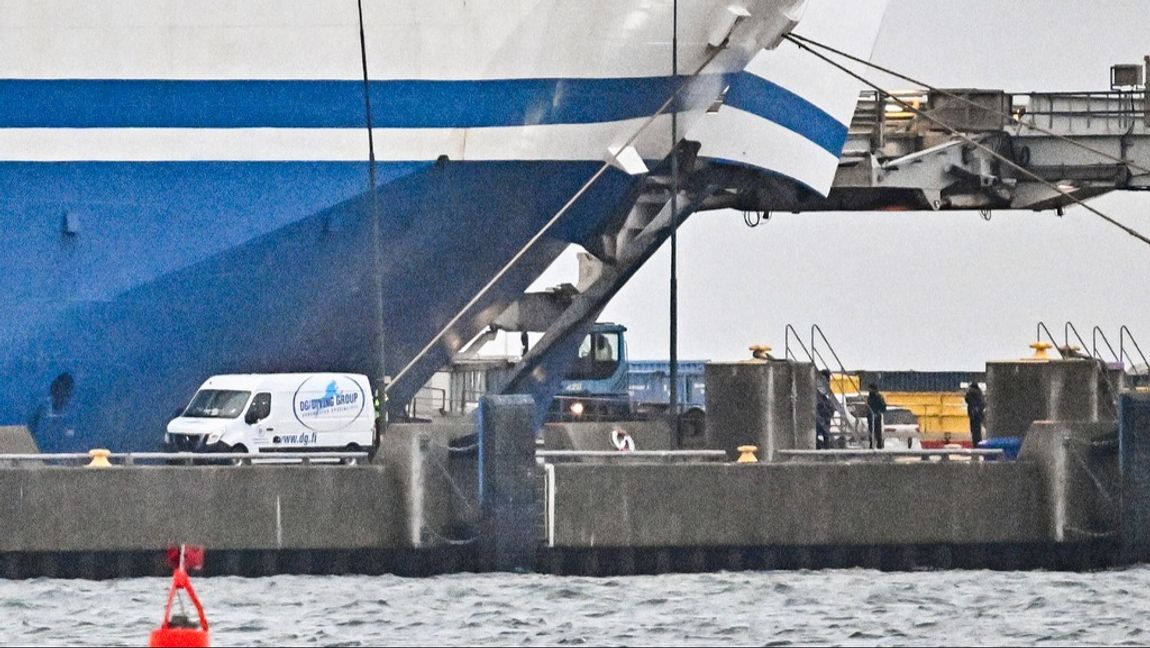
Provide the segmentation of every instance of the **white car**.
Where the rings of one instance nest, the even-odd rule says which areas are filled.
[[[884,449],[890,450],[921,449],[921,428],[918,416],[905,407],[889,406],[883,416],[883,429]],[[848,397],[848,412],[850,416],[840,427],[840,435],[845,439],[853,436],[853,431],[856,427],[861,437],[862,446],[866,447],[869,433],[868,412],[864,396]]]
[[[888,450],[909,449],[922,449],[922,443],[921,427],[918,417],[908,409],[901,407],[889,407],[883,416],[883,427],[884,449]]]

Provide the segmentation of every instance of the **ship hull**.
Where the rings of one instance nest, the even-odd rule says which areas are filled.
[[[246,372],[341,371],[377,377],[416,362],[389,396],[398,410],[436,369],[499,314],[570,244],[588,241],[630,207],[639,179],[603,165],[613,152],[630,145],[648,161],[659,162],[672,147],[666,107],[688,121],[699,117],[754,52],[792,24],[796,1],[762,0],[750,3],[760,16],[741,24],[719,51],[705,43],[727,2],[681,0],[682,78],[670,75],[670,3],[422,0],[408,3],[364,3],[370,83],[363,85],[355,3],[265,2],[93,2],[84,7],[49,0],[8,3],[0,12],[11,57],[0,63],[0,202],[0,290],[9,298],[0,320],[0,425],[26,425],[42,451],[157,449],[166,423],[208,375]],[[576,194],[581,194],[561,220],[536,237]],[[489,280],[514,259],[514,266],[484,292]],[[377,163],[368,164],[369,120]],[[463,316],[441,337],[438,333],[460,312]]]

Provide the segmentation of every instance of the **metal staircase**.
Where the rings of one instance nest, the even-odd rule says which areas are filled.
[[[787,324],[785,332],[785,358],[796,362],[800,360],[792,350],[792,339],[807,360],[813,364],[818,372],[818,387],[821,392],[829,396],[835,410],[830,426],[831,438],[837,436],[844,439],[849,446],[858,447],[866,447],[869,442],[869,431],[865,433],[860,429],[858,418],[851,414],[847,406],[845,394],[836,394],[832,385],[833,376],[838,375],[844,378],[849,374],[836,352],[818,324],[812,325],[810,335],[810,347],[804,343],[793,325]],[[832,367],[815,343],[821,341],[835,363]]]

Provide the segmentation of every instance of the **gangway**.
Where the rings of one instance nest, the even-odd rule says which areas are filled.
[[[711,164],[709,179],[726,178],[725,189],[715,193],[701,208],[767,212],[850,211],[924,211],[981,210],[988,218],[993,210],[1062,210],[1071,204],[1115,191],[1150,191],[1150,115],[1145,84],[1094,92],[1041,92],[1014,94],[1001,90],[969,89],[925,89],[894,93],[864,92],[861,96],[830,196],[823,198],[781,177],[758,177],[745,169],[724,169],[722,164]],[[960,132],[962,138],[939,126],[941,122]],[[906,110],[907,104],[922,112]]]

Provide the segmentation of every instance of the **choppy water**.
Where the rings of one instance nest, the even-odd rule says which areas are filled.
[[[883,573],[863,570],[812,572],[734,573],[598,579],[528,575],[461,575],[422,579],[387,577],[300,577],[199,579],[195,584],[209,611],[214,645],[535,645],[539,644],[638,645],[793,645],[816,644],[871,645],[1142,645],[1150,641],[1150,567],[1090,574],[966,572]],[[149,631],[158,623],[168,582],[163,579],[136,579],[105,582],[46,580],[0,581],[0,645],[145,645]]]

